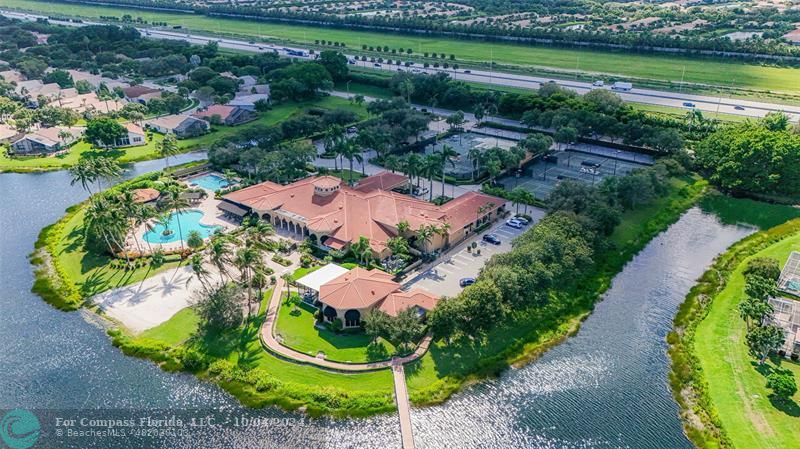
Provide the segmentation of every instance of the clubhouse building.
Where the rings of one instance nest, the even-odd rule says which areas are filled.
[[[392,238],[403,235],[420,251],[430,252],[446,248],[462,241],[483,225],[505,214],[505,200],[477,192],[469,192],[440,206],[395,191],[409,186],[409,180],[401,175],[385,171],[363,179],[354,187],[348,186],[338,178],[331,176],[310,177],[287,185],[265,182],[226,194],[218,206],[226,215],[237,219],[253,213],[276,228],[294,234],[299,238],[309,238],[324,250],[346,251],[351,243],[356,242],[362,237],[369,239],[373,256],[380,261],[392,255],[386,243]],[[416,237],[416,230],[433,225],[440,231],[421,241]]]

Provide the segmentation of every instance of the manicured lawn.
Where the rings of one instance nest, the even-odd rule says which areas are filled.
[[[434,52],[456,55],[457,62],[486,62],[491,59],[501,64],[541,66],[573,70],[577,64],[580,71],[614,74],[659,80],[679,81],[685,68],[684,81],[691,83],[704,83],[728,87],[732,79],[736,79],[736,87],[799,93],[798,69],[750,64],[735,60],[706,59],[696,56],[645,55],[595,50],[587,50],[494,42],[468,41],[440,37],[418,36],[305,26],[228,19],[195,15],[77,4],[67,4],[28,0],[0,0],[0,6],[47,13],[97,19],[101,16],[121,17],[124,13],[151,21],[162,21],[170,25],[181,25],[193,30],[214,33],[219,32],[252,37],[269,36],[276,40],[308,44],[320,39],[343,42],[350,48],[361,48],[362,43],[387,45],[392,48],[412,48],[415,54]]]
[[[784,449],[800,447],[800,393],[794,396],[794,401],[791,405],[773,404],[769,397],[770,392],[766,387],[766,375],[776,367],[775,362],[794,373],[796,379],[800,380],[800,365],[777,358],[762,367],[749,355],[745,341],[746,327],[738,312],[737,306],[743,295],[744,277],[742,272],[746,265],[748,258],[733,272],[726,286],[714,299],[707,316],[697,327],[695,338],[695,350],[708,385],[708,392],[724,428],[737,448],[767,448]],[[800,234],[778,242],[751,257],[770,257],[778,259],[782,265],[792,250],[800,250]]]
[[[272,356],[262,347],[258,334],[267,302],[271,295],[271,289],[265,293],[260,316],[241,328],[236,330],[220,333],[207,333],[191,345],[202,349],[203,353],[219,358],[224,358],[241,365],[251,368],[263,368],[279,379],[288,383],[317,387],[332,386],[355,392],[382,392],[391,393],[393,384],[390,370],[386,370],[357,374],[334,373],[311,366],[285,361]]]
[[[350,183],[350,182],[354,183],[365,177],[360,171],[347,169],[342,169],[340,170],[331,170],[326,173],[329,175],[334,176],[339,178],[346,182]],[[344,164],[349,164],[349,162],[345,160]]]
[[[314,356],[321,352],[325,354],[327,359],[335,361],[359,363],[383,360],[388,359],[396,350],[392,344],[380,338],[377,343],[371,345],[371,338],[362,332],[348,332],[336,333],[326,328],[322,329],[315,327],[314,308],[304,303],[296,307],[286,302],[284,293],[276,325],[276,331],[283,339],[283,344],[298,351]]]
[[[65,224],[54,254],[69,280],[73,282],[85,298],[110,289],[138,282],[160,271],[178,267],[179,263],[176,257],[167,257],[168,262],[157,269],[147,266],[128,271],[113,268],[109,267],[110,257],[86,251],[83,244],[83,211],[78,211]]]
[[[167,321],[153,328],[146,330],[140,334],[140,337],[162,341],[171,345],[177,345],[181,344],[197,333],[199,327],[200,321],[199,317],[193,308],[188,307],[181,310]]]
[[[0,152],[0,171],[24,171],[47,170],[67,168],[77,163],[80,158],[102,155],[115,157],[121,163],[126,163],[157,158],[157,145],[164,137],[157,133],[150,133],[152,136],[145,145],[114,150],[110,151],[93,149],[88,143],[81,141],[75,144],[68,153],[60,156],[30,157],[9,157],[4,152]],[[286,103],[275,106],[270,110],[261,114],[258,119],[239,126],[215,126],[212,132],[195,138],[182,139],[178,141],[179,146],[183,151],[202,150],[207,149],[218,141],[254,127],[277,125],[297,113],[308,107],[316,107],[326,109],[342,108],[356,113],[361,120],[367,116],[365,106],[358,106],[345,99],[330,96],[313,101],[297,103]]]

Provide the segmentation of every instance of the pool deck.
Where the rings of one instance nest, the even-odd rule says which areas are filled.
[[[188,210],[200,210],[204,215],[200,220],[200,224],[208,226],[220,226],[227,232],[237,227],[237,224],[225,218],[223,214],[217,207],[221,200],[214,199],[214,192],[209,192],[209,196],[201,202],[188,208]],[[140,247],[143,251],[147,251],[149,247],[143,236],[147,231],[145,225],[141,225],[135,230],[133,238],[129,237],[125,242],[129,251],[138,251]],[[167,243],[151,243],[150,245],[154,249],[159,247],[165,251],[173,250],[181,248],[181,240]]]

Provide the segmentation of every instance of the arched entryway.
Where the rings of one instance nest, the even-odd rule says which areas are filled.
[[[360,325],[360,311],[351,309],[346,312],[344,316],[345,318],[345,327],[355,327]]]
[[[326,306],[323,311],[326,321],[331,322],[333,322],[337,317],[337,312],[335,308],[328,306]]]

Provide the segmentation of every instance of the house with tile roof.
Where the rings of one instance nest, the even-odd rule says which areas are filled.
[[[49,128],[42,128],[26,134],[11,145],[11,151],[15,154],[50,154],[63,151],[75,142],[80,139],[84,132],[84,128],[78,127],[51,127]]]
[[[370,311],[378,310],[395,317],[404,310],[414,307],[421,316],[434,309],[439,297],[425,291],[417,289],[406,292],[400,291],[400,284],[394,281],[392,275],[377,269],[368,269],[357,267],[321,285],[318,298],[324,321],[332,322],[339,318],[346,329],[360,326],[362,318]]]
[[[257,118],[257,116],[255,112],[237,106],[214,104],[202,110],[199,110],[192,114],[193,117],[203,119],[212,123],[217,123],[229,126],[233,126],[248,122]]]
[[[205,133],[209,131],[210,127],[209,123],[206,121],[187,114],[179,114],[175,115],[169,115],[145,121],[145,126],[162,134],[172,133],[179,138],[184,138],[197,136]]]
[[[310,177],[287,185],[265,182],[227,194],[218,206],[225,214],[242,217],[248,214],[253,214],[281,229],[303,238],[309,238],[325,251],[335,250],[344,251],[363,236],[368,239],[375,259],[382,260],[390,256],[389,239],[399,236],[407,238],[412,245],[425,252],[430,252],[445,248],[464,240],[482,225],[505,214],[505,200],[478,192],[469,192],[440,206],[386,189],[399,184],[388,174],[384,172],[362,180],[357,187],[349,187],[338,178],[330,176]],[[418,239],[416,230],[433,227],[439,230],[424,241]]]

